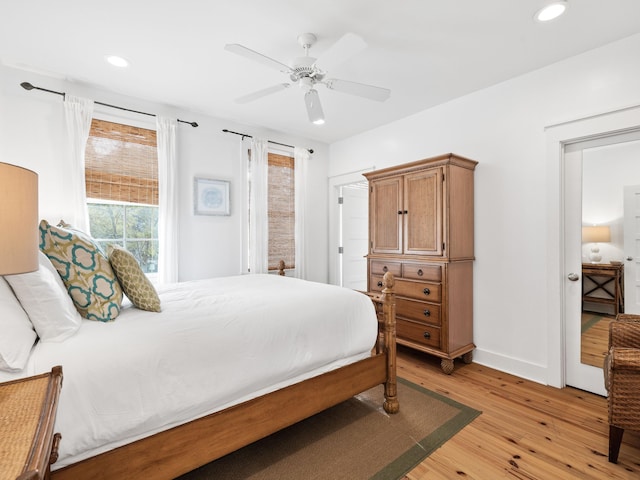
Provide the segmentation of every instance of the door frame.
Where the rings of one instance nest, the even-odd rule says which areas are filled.
[[[362,174],[375,170],[375,166],[334,176],[329,178],[329,191],[328,195],[329,207],[329,283],[335,285],[340,285],[340,256],[338,253],[338,249],[340,242],[340,218],[338,204],[338,200],[341,186],[362,182],[367,180]]]
[[[546,146],[547,188],[546,194],[548,226],[546,243],[548,259],[547,264],[547,326],[547,384],[560,388],[566,386],[566,368],[565,309],[564,286],[568,272],[565,272],[565,250],[564,185],[565,177],[564,164],[565,146],[579,142],[612,136],[639,129],[640,125],[640,104],[599,114],[549,125],[545,127]]]

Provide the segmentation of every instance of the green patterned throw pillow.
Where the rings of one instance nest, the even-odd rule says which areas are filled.
[[[107,254],[112,267],[125,294],[137,308],[148,311],[157,312],[161,312],[160,300],[156,291],[153,285],[142,270],[136,258],[128,251],[121,247],[114,245],[108,245],[107,250]]]
[[[88,319],[106,322],[114,320],[119,315],[122,299],[122,290],[106,256],[90,236],[71,227],[61,221],[61,226],[53,226],[43,219],[40,224],[40,248],[49,258],[61,277],[71,297],[76,308],[82,316]]]

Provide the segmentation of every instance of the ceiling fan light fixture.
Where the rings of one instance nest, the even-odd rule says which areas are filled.
[[[317,90],[311,88],[305,95],[305,104],[307,108],[307,112],[310,120],[313,124],[320,125],[325,123],[324,115]]]
[[[547,22],[555,19],[564,14],[566,10],[568,5],[566,1],[555,1],[544,6],[544,7],[537,11],[534,17],[536,21],[541,22]]]
[[[298,82],[301,89],[312,89],[313,87],[313,82],[311,78],[309,77],[301,77]]]

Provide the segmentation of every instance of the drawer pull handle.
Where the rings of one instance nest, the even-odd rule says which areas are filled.
[[[425,309],[423,313],[425,315],[423,316],[430,317],[430,311],[427,309]]]
[[[383,286],[383,282],[382,281],[378,281],[377,284],[377,286],[381,288]]]
[[[388,267],[386,266],[384,266],[382,270],[386,273],[388,271]]]
[[[431,293],[429,288],[424,288],[423,293],[427,296],[431,294],[429,293]]]
[[[423,333],[423,337],[426,339],[430,339],[431,335],[430,332],[426,331]]]
[[[423,270],[421,269],[420,268],[417,272],[418,276],[423,276]]]
[[[400,215],[402,215],[403,212],[401,211],[403,210],[399,210],[398,213]]]

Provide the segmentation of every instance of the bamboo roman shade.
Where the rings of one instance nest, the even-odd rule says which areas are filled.
[[[97,119],[93,119],[85,153],[85,170],[87,198],[154,205],[158,205],[158,165],[156,131]]]
[[[294,158],[278,154],[268,153],[268,187],[269,246],[268,270],[277,270],[279,261],[284,259],[286,268],[291,269],[295,268],[295,195]]]

